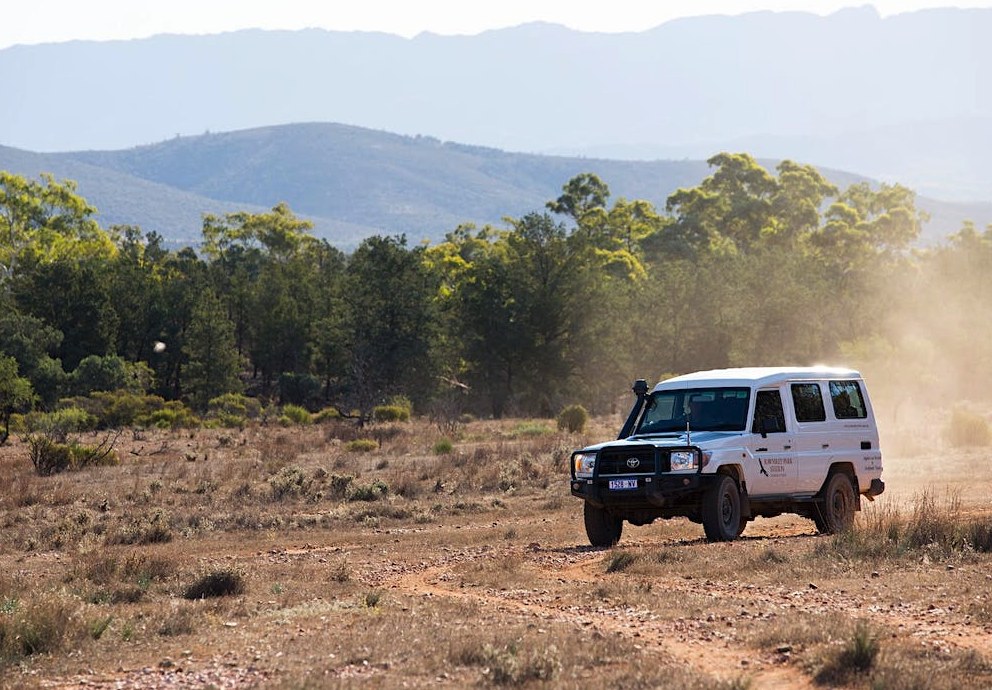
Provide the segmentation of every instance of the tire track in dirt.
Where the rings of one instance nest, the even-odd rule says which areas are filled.
[[[709,579],[700,584],[699,580],[673,580],[668,583],[668,588],[693,596],[703,595],[735,603],[750,611],[773,609],[797,611],[809,614],[837,613],[853,618],[863,618],[891,628],[899,635],[913,638],[939,652],[948,653],[956,648],[977,652],[987,658],[992,658],[992,624],[979,624],[952,618],[953,608],[947,609],[932,603],[916,606],[902,602],[886,604],[872,602],[870,595],[817,589],[814,584],[804,589],[791,589],[780,585],[766,586],[736,581],[720,581]],[[597,581],[597,574],[591,571],[595,561],[581,561],[564,567],[570,579],[591,582]],[[633,546],[639,549],[662,544],[639,543]]]
[[[472,602],[484,608],[552,622],[567,623],[579,628],[616,634],[630,641],[634,648],[692,667],[701,674],[721,680],[731,680],[743,676],[749,677],[754,687],[777,689],[813,689],[810,679],[798,669],[787,664],[787,658],[777,654],[764,654],[743,646],[728,637],[686,622],[662,620],[649,610],[626,607],[567,604],[547,591],[507,590],[463,586],[450,568],[465,555],[453,555],[384,579],[381,585],[414,596],[442,597]],[[548,559],[549,552],[529,547],[523,553],[529,566],[537,568],[541,575],[557,580],[567,573],[582,573],[602,556],[602,552],[589,550],[563,554],[558,550]],[[505,558],[520,555],[521,548],[475,550],[467,557]]]

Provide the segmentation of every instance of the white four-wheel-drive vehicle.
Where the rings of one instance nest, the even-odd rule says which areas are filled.
[[[702,525],[709,541],[734,541],[753,518],[795,513],[812,519],[821,533],[833,533],[851,526],[862,496],[871,499],[884,491],[878,433],[864,380],[856,370],[805,367],[797,368],[745,368],[704,371],[660,381],[649,394],[646,382],[640,379],[633,387],[637,399],[617,440],[574,451],[571,464],[571,493],[583,499],[585,527],[591,545],[608,546],[620,541],[624,520],[635,525],[647,525],[656,519],[683,516]]]

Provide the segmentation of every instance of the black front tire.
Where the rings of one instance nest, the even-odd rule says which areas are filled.
[[[584,503],[584,522],[587,536],[591,545],[597,547],[610,547],[618,543],[621,537],[623,525],[623,519],[613,515],[604,509],[594,506],[588,502]]]
[[[854,522],[856,509],[856,498],[854,488],[850,476],[843,472],[835,472],[828,479],[823,491],[823,502],[814,506],[814,522],[819,532],[823,534],[834,534],[850,529]]]
[[[702,520],[705,534],[708,541],[713,542],[733,541],[738,537],[741,531],[741,500],[739,487],[734,479],[727,475],[719,475],[704,494],[702,508]]]

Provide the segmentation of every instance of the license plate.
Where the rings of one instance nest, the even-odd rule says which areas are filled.
[[[638,488],[638,483],[637,479],[614,479],[609,481],[609,489],[614,490],[629,490]]]

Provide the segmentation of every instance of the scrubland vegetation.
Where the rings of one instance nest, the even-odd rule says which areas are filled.
[[[556,429],[553,420],[464,420],[442,428],[424,417],[366,425],[335,418],[283,427],[280,413],[261,410],[259,417],[226,426],[127,428],[114,445],[118,462],[41,475],[31,462],[31,442],[18,433],[0,452],[4,482],[0,501],[0,687],[34,687],[39,682],[114,682],[152,687],[213,682],[283,688],[370,683],[378,687],[450,685],[583,687],[742,688],[748,687],[981,688],[992,682],[992,610],[988,572],[992,549],[992,516],[984,490],[992,479],[992,469],[980,448],[958,448],[939,434],[910,456],[886,455],[886,480],[893,492],[865,506],[852,532],[818,537],[811,522],[787,517],[753,522],[738,543],[707,544],[699,526],[680,519],[628,531],[621,546],[605,551],[586,546],[579,502],[567,495],[567,458],[574,447],[615,434],[621,416],[589,417],[582,432]],[[97,445],[105,431],[74,431],[78,444]],[[941,428],[955,424],[949,410]]]
[[[989,445],[992,232],[967,224],[943,246],[913,249],[922,221],[911,191],[898,185],[832,187],[814,168],[785,161],[772,174],[745,154],[719,154],[709,179],[671,195],[663,213],[641,200],[610,200],[607,185],[593,174],[576,176],[546,210],[508,221],[508,229],[460,227],[437,246],[408,247],[404,238],[369,237],[350,257],[317,240],[284,204],[266,213],[205,218],[202,246],[173,252],[135,227],[100,228],[70,182],[33,182],[0,172],[0,583],[0,687],[83,684],[311,687],[331,685],[736,688],[748,687],[977,688],[991,685]],[[858,366],[868,378],[883,440],[887,493],[861,513],[853,531],[823,538],[801,518],[757,519],[738,543],[706,544],[698,527],[682,520],[631,530],[620,547],[602,552],[585,546],[578,503],[568,495],[567,466],[572,449],[616,435],[631,380],[710,367],[821,362]]]

